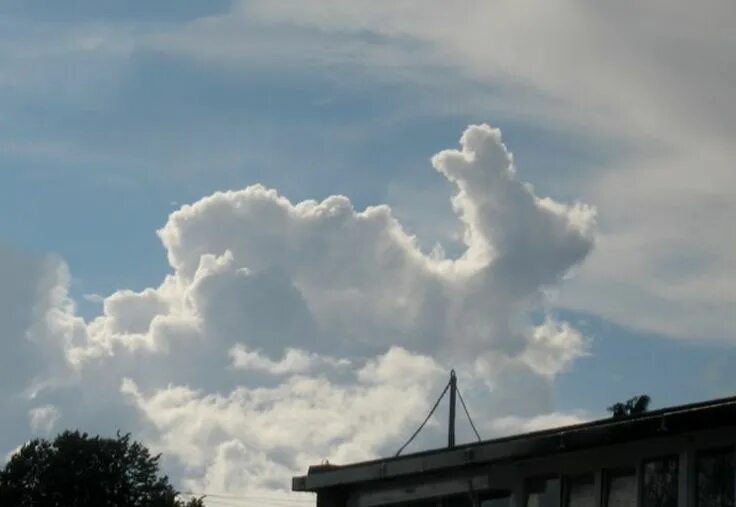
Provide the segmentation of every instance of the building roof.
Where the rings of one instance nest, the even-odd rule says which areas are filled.
[[[292,478],[293,491],[318,491],[322,489],[438,471],[455,467],[476,465],[541,456],[676,434],[727,426],[736,425],[736,396],[656,410],[637,415],[601,420],[457,446],[453,448],[445,448],[339,466],[329,464],[309,467],[307,475]]]

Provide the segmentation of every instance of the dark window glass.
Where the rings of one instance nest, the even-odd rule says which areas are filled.
[[[643,480],[642,507],[677,507],[678,491],[678,459],[676,456],[651,461],[644,463],[643,472]]]
[[[634,507],[636,504],[636,473],[635,469],[626,469],[622,470],[610,471],[605,474],[606,480],[605,496],[606,500],[605,507]]]
[[[487,493],[480,496],[480,507],[511,507],[511,494],[508,492],[499,492],[497,493]]]
[[[425,500],[421,501],[407,502],[395,504],[391,504],[391,507],[441,507],[441,500],[437,499],[431,500]]]
[[[595,497],[595,487],[594,476],[591,474],[567,478],[565,482],[566,486],[565,499],[565,507],[596,507],[597,503]]]
[[[560,487],[560,480],[557,478],[540,478],[532,480],[527,483],[527,490],[526,507],[559,507],[561,494]]]
[[[472,507],[472,501],[469,494],[458,495],[450,496],[443,498],[441,504],[442,507]]]
[[[455,495],[436,498],[428,500],[424,500],[397,504],[391,504],[397,507],[472,507],[472,502],[468,494],[462,494],[460,495]]]
[[[734,507],[734,471],[733,449],[720,450],[698,453],[696,461],[696,507]]]

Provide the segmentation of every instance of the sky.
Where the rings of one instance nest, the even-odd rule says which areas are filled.
[[[437,1],[237,0],[148,2],[4,0],[0,2],[0,371],[0,456],[7,457],[23,442],[71,428],[106,434],[126,430],[165,456],[164,468],[181,491],[212,494],[210,505],[310,504],[312,497],[289,493],[290,477],[323,460],[344,463],[393,454],[421,422],[453,369],[483,438],[606,417],[606,406],[644,392],[660,407],[733,394],[736,320],[736,150],[735,146],[736,4],[723,0],[593,4],[580,1]],[[407,451],[443,446],[443,409]],[[468,424],[459,421],[459,441],[473,440]]]

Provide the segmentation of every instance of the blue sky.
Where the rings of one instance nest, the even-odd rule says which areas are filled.
[[[14,408],[12,438],[21,439],[68,424],[90,424],[106,430],[125,418],[153,444],[165,449],[166,436],[152,430],[154,395],[173,385],[197,387],[197,381],[151,374],[143,365],[132,367],[117,355],[146,333],[122,338],[124,315],[136,322],[162,297],[173,308],[166,275],[193,283],[182,266],[172,266],[166,256],[189,257],[156,235],[161,228],[181,234],[196,253],[220,256],[223,239],[213,232],[199,237],[168,215],[211,194],[261,184],[294,202],[345,195],[357,211],[385,203],[426,256],[439,243],[449,259],[458,259],[466,249],[462,225],[449,200],[457,191],[452,179],[429,159],[443,149],[454,149],[466,126],[485,122],[501,129],[520,181],[532,184],[534,195],[565,203],[583,202],[597,208],[595,246],[570,263],[563,276],[522,301],[494,291],[485,302],[489,314],[511,308],[509,332],[524,335],[523,326],[541,326],[545,319],[570,323],[588,346],[575,349],[550,372],[531,360],[529,378],[485,380],[479,365],[468,380],[474,402],[484,402],[484,382],[511,398],[532,389],[545,399],[545,410],[561,417],[599,417],[610,403],[647,391],[657,407],[731,394],[736,381],[732,368],[735,302],[733,159],[733,41],[725,32],[736,13],[726,1],[692,15],[669,3],[633,8],[587,7],[571,0],[555,8],[538,4],[474,3],[449,13],[441,2],[360,5],[350,2],[101,2],[76,2],[8,1],[0,4],[0,217],[0,257],[7,256],[3,301],[57,287],[70,331],[55,339],[53,330],[39,333],[46,296],[7,313],[17,316],[5,335],[9,351],[24,340],[43,345],[47,366],[3,395]],[[264,294],[282,294],[265,313],[286,305],[294,289],[321,331],[309,339],[326,340],[340,333],[338,322],[293,264],[273,265],[248,253],[248,247],[276,232],[232,225],[203,204],[190,219],[233,240],[234,266],[257,274],[263,265]],[[397,332],[345,357],[355,362],[390,361],[356,352],[395,344],[447,366],[443,360],[468,361],[424,343],[400,323],[378,323],[366,317],[355,325]],[[89,397],[92,407],[103,389],[89,386],[106,366],[80,366],[71,359],[74,346],[117,372],[100,383],[126,398],[112,403],[109,414],[64,408],[75,392]],[[227,482],[207,475],[220,456],[176,456],[186,484],[228,492]],[[227,386],[279,386],[267,376],[291,367],[244,355],[240,367],[259,372]],[[27,426],[37,401],[17,402],[38,384],[57,417]],[[325,365],[334,388],[351,388],[318,346],[308,362]],[[489,331],[488,348],[517,361],[515,349]],[[360,454],[323,447],[319,452],[363,457],[391,445],[384,440]],[[515,414],[534,424],[535,411],[501,403]],[[268,492],[269,477],[254,476],[242,480]],[[35,266],[54,265],[46,276],[22,267],[20,259]],[[217,339],[201,306],[205,340]],[[251,445],[234,435],[221,446]],[[235,321],[244,328],[268,334],[266,328]],[[265,462],[293,468],[266,452]],[[131,379],[141,390],[119,386],[122,378]],[[185,355],[161,364],[188,364]],[[250,292],[236,292],[247,307]],[[18,443],[1,441],[5,453]],[[241,337],[246,348],[260,342]],[[346,286],[361,292],[357,279]]]

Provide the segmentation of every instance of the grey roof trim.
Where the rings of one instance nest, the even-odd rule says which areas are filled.
[[[321,489],[422,473],[457,467],[544,455],[685,432],[722,426],[736,425],[736,397],[719,399],[657,410],[640,415],[617,419],[606,419],[575,425],[458,446],[451,449],[443,448],[403,456],[387,458],[341,466],[327,465],[310,467],[307,476],[293,477],[292,486],[293,491],[317,491]]]

